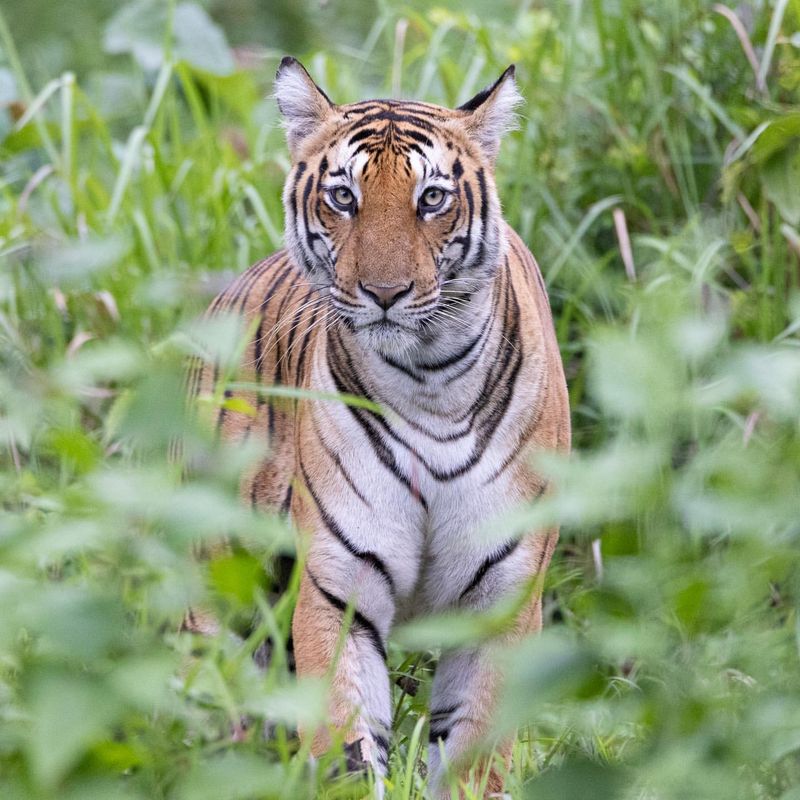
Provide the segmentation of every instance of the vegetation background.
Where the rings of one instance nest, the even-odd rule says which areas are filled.
[[[503,656],[509,676],[496,727],[520,731],[508,790],[513,798],[800,799],[800,107],[800,0],[745,0],[729,7],[700,0],[540,0],[536,2],[225,1],[3,0],[0,22],[0,489],[0,797],[171,799],[363,797],[365,784],[335,777],[327,761],[311,769],[293,728],[322,714],[325,685],[295,681],[287,668],[285,644],[296,587],[278,598],[270,590],[270,561],[293,544],[281,521],[244,510],[236,500],[236,473],[257,454],[215,446],[185,418],[180,369],[187,352],[235,358],[241,333],[229,320],[211,328],[194,321],[211,296],[235,274],[281,245],[280,188],[289,164],[269,86],[280,55],[295,53],[339,102],[390,94],[458,104],[516,61],[525,105],[520,131],[507,138],[497,170],[506,215],[537,255],[548,283],[569,382],[577,453],[569,462],[544,462],[561,487],[556,496],[497,524],[505,532],[556,519],[564,532],[546,587],[546,632]],[[489,636],[503,620],[496,616],[426,620],[399,631],[391,647],[396,727],[387,797],[421,798],[425,782],[426,700],[437,648]],[[176,633],[188,603],[210,603],[235,631],[201,642]],[[190,558],[192,543],[224,532],[239,538],[235,552],[200,565]],[[169,440],[184,433],[201,468],[183,483],[167,458]],[[273,663],[259,674],[250,656],[267,634],[273,638]]]

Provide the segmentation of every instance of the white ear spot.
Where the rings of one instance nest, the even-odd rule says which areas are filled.
[[[483,90],[466,103],[459,107],[459,110],[468,112],[464,122],[468,132],[478,143],[489,158],[494,159],[498,153],[501,141],[504,135],[517,127],[517,119],[516,108],[524,101],[517,88],[514,75],[515,69],[513,65],[508,67],[496,82]]]
[[[333,105],[327,96],[315,83],[300,62],[290,57],[284,57],[276,73],[274,95],[284,119],[284,124],[290,149],[294,150],[300,141],[314,132],[333,109]]]

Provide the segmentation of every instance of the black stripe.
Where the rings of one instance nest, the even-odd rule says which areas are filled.
[[[399,467],[392,453],[362,410],[352,406],[347,406],[348,410],[367,436],[376,456],[398,481],[404,485],[419,502],[427,512],[428,506],[427,502],[418,489],[412,486],[411,481]],[[337,392],[345,394],[358,394],[358,390],[346,384],[340,371],[341,367],[336,363],[332,348],[328,348],[328,367],[337,389]],[[375,413],[371,415],[376,419],[382,419]]]
[[[418,131],[413,129],[399,129],[402,136],[411,138],[418,142],[419,142],[430,148],[433,148],[433,142],[429,137]]]
[[[307,310],[307,304],[312,296],[316,294],[317,290],[312,287],[297,303],[297,307],[288,332],[286,350],[284,354],[284,360],[286,363],[286,369],[287,375],[291,360],[291,353],[292,347],[302,316]]]
[[[471,433],[475,421],[475,417],[468,423],[464,429],[455,431],[447,434],[440,434],[433,431],[429,428],[404,415],[395,409],[392,411],[411,428],[424,435],[434,441],[440,443],[451,443],[465,437]],[[404,446],[411,447],[403,441]]]
[[[505,335],[511,310],[511,300],[510,281],[504,273],[495,284],[495,290],[492,313],[493,319],[491,331],[494,327],[494,321],[499,320],[501,332],[499,345],[492,361],[492,365],[486,376],[485,380],[480,392],[477,407],[460,418],[455,422],[459,422],[471,413],[475,415],[484,410],[508,365],[511,356],[515,348],[512,343],[512,338],[516,337],[519,328],[515,324],[513,330],[509,330],[509,335]],[[503,309],[499,308],[502,303]]]
[[[551,541],[553,537],[552,532],[550,535],[546,536],[541,548],[537,565],[532,574],[537,576],[540,571],[548,550]]]
[[[442,741],[446,741],[449,735],[450,727],[442,729],[436,728],[432,725],[431,725],[429,733],[429,743],[435,743],[440,740]]]
[[[261,316],[254,343],[254,357],[256,377],[256,382],[260,383],[261,381],[263,366],[263,356],[262,345],[264,317],[267,306],[277,290],[282,284],[290,273],[294,271],[293,265],[290,261],[287,266],[273,281],[267,288],[261,302],[259,311]],[[259,404],[264,402],[263,397],[259,394]]]
[[[425,161],[428,161],[428,156],[416,143],[411,143],[406,146],[408,150],[417,152]]]
[[[313,244],[315,240],[319,238],[319,235],[311,232],[308,217],[308,202],[314,182],[314,178],[313,174],[309,174],[303,192],[303,220],[305,232],[306,243],[312,256],[314,252]]]
[[[429,743],[435,743],[439,740],[446,741],[450,733],[455,726],[462,723],[471,721],[470,717],[461,717],[454,720],[448,725],[444,726],[431,722],[429,733]]]
[[[498,308],[500,301],[500,293],[505,285],[502,280],[495,280],[492,285],[492,298],[491,309],[487,319],[483,340],[480,346],[471,359],[456,372],[445,380],[445,385],[449,385],[457,380],[470,371],[475,364],[477,364],[490,339],[496,323],[500,316],[498,313]]]
[[[498,365],[489,372],[478,403],[469,411],[473,416],[469,429],[477,422],[479,415],[486,415],[478,425],[478,438],[471,454],[460,466],[448,471],[437,470],[407,441],[397,433],[382,416],[370,412],[375,421],[391,438],[410,452],[438,482],[446,482],[462,476],[475,467],[481,460],[491,439],[505,416],[524,360],[521,348],[514,343],[518,338],[520,309],[515,290],[508,274],[508,263],[506,259],[505,288],[505,307],[503,315],[505,334],[503,341],[502,357]],[[351,393],[366,396],[366,391],[355,376],[355,368],[345,350],[349,375],[353,375],[356,381],[356,387]],[[499,390],[499,397],[495,397]]]
[[[300,181],[306,170],[307,166],[306,162],[303,161],[298,163],[290,194],[289,209],[291,212],[290,218],[287,218],[286,223],[287,231],[291,224],[294,228],[298,243],[300,244],[299,250],[299,254],[302,260],[302,266],[308,274],[313,272],[314,267],[309,257],[304,248],[301,236],[301,227],[300,216],[297,199],[297,191]],[[303,211],[303,217],[305,220],[305,228],[307,228],[307,217],[304,204]]]
[[[350,114],[358,114],[363,115],[376,109],[381,110],[385,108],[387,102],[378,100],[369,100],[354,104],[348,108],[344,115],[345,119],[349,119]]]
[[[389,366],[402,372],[417,383],[421,384],[425,383],[425,378],[416,374],[413,370],[399,362],[382,352],[380,354],[380,359]]]
[[[257,490],[256,480],[259,473],[256,473],[251,482],[250,489],[250,494],[251,508],[256,509],[258,505]]]
[[[458,370],[446,379],[445,385],[448,386],[469,372],[478,362],[488,343],[494,325],[495,311],[493,310],[489,317],[482,341],[480,346],[471,359]]]
[[[462,244],[463,249],[462,256],[462,262],[466,264],[472,245],[472,241],[474,217],[474,199],[471,186],[469,182],[465,181],[463,185],[467,204],[467,218],[466,233],[462,236],[454,238],[454,242]]]
[[[336,521],[323,504],[315,490],[310,478],[301,459],[300,460],[300,468],[307,488],[317,508],[323,523],[328,530],[344,547],[350,554],[370,565],[386,580],[392,597],[395,593],[395,587],[393,579],[383,561],[374,552],[361,550],[353,544]]]
[[[297,166],[290,194],[290,202],[289,204],[295,218],[297,218],[298,213],[297,202],[297,189],[300,181],[307,167],[306,161],[300,161]]]
[[[273,329],[276,335],[275,346],[275,357],[272,384],[276,386],[281,384],[281,373],[283,356],[281,345],[281,326],[284,310],[288,304],[296,290],[300,288],[298,285],[294,285],[285,293],[277,310]],[[269,401],[268,410],[268,430],[271,441],[275,431],[275,418],[274,403]]]
[[[548,298],[548,291],[541,272],[533,256],[527,248],[519,248],[516,242],[512,239],[511,244],[511,248],[518,258],[534,275],[537,283],[543,295]]]
[[[290,478],[285,495],[281,504],[280,509],[281,513],[287,514],[290,510],[293,493],[293,487],[292,482]]]
[[[450,706],[445,707],[435,710],[431,709],[430,714],[431,720],[440,719],[449,716],[457,711],[461,704],[457,703]]]
[[[457,110],[468,112],[473,112],[483,104],[492,94],[495,90],[506,78],[509,74],[513,76],[515,71],[514,65],[510,65],[495,82],[482,90],[472,98],[465,103],[459,106]]]
[[[468,585],[460,594],[459,600],[463,600],[466,596],[478,586],[489,570],[512,554],[518,546],[520,541],[519,539],[513,539],[505,544],[498,552],[484,560]]]
[[[283,253],[277,253],[270,258],[253,266],[241,276],[230,288],[231,294],[227,296],[228,289],[225,293],[226,311],[241,298],[238,314],[242,314],[250,295],[250,291],[266,270],[276,262]],[[218,412],[216,427],[217,432],[221,429],[228,409],[220,408]],[[219,380],[220,366],[218,361],[214,363],[213,380],[213,387],[216,387]],[[223,310],[216,306],[213,311]]]
[[[483,326],[474,339],[469,342],[466,346],[449,357],[439,362],[418,363],[415,366],[419,369],[433,372],[445,369],[459,362],[469,354],[480,340],[491,316],[490,314],[485,321]]]
[[[344,307],[359,310],[364,307],[362,304],[350,302],[349,300],[334,296],[333,301]]]
[[[283,312],[291,299],[293,294],[299,288],[296,284],[289,288],[283,296],[275,314],[275,323],[273,326],[273,332],[275,335],[275,342],[273,346],[275,353],[275,358],[274,367],[272,371],[272,385],[276,386],[280,385],[281,371],[283,355],[281,351],[281,324],[283,321]],[[267,408],[267,427],[270,443],[275,433],[275,405],[271,400]]]
[[[299,386],[302,385],[301,379],[302,377],[302,370],[308,350],[308,344],[318,316],[321,309],[320,304],[316,304],[313,309],[313,313],[300,346],[300,351],[295,372],[295,385]],[[294,404],[297,405],[297,399]]]
[[[347,470],[344,466],[339,456],[325,441],[324,437],[320,431],[315,417],[312,412],[311,419],[317,438],[328,456],[336,465],[346,482],[353,492],[367,508],[372,508],[370,503],[364,496],[355,484]]]
[[[241,299],[240,307],[239,311],[243,310],[249,297],[250,290],[267,269],[271,267],[277,260],[276,256],[282,255],[279,253],[268,259],[253,266],[234,284],[235,290],[232,295],[227,298],[229,308]]]
[[[422,296],[418,296],[416,301],[407,305],[406,310],[413,310],[430,305],[432,301],[436,299],[436,291],[435,289]],[[435,254],[433,248],[429,247],[429,251],[434,261]]]
[[[480,194],[481,237],[479,247],[477,259],[478,263],[482,264],[485,258],[488,227],[489,197],[488,197],[484,170],[480,167],[476,173],[478,179]]]
[[[448,471],[437,470],[406,439],[396,432],[382,416],[370,410],[366,413],[389,437],[409,451],[415,458],[438,481],[445,482],[464,475],[479,463],[491,437],[505,412],[504,405],[498,413],[494,412],[490,418],[490,422],[482,424],[481,435],[470,457],[458,467]],[[362,415],[360,410],[349,406],[350,411],[368,435],[378,458],[416,495],[408,479],[398,469],[393,455],[368,421]],[[355,381],[355,387],[345,386],[338,374],[331,359],[329,350],[328,365],[337,387],[337,391],[368,397],[367,393],[356,377],[354,366],[345,350],[348,371]],[[505,369],[505,364],[493,384],[491,390],[485,400],[479,404],[477,413],[484,409],[501,378]],[[512,376],[512,384],[516,382],[516,375],[523,359],[520,354]],[[420,495],[420,500],[427,510],[427,504]],[[512,345],[512,353],[518,351]],[[461,433],[454,437],[460,439]],[[495,419],[497,424],[491,424]]]
[[[347,144],[352,145],[371,136],[376,135],[378,132],[372,128],[366,127],[351,136]]]
[[[398,113],[397,111],[389,109],[381,109],[375,113],[366,115],[355,121],[348,127],[348,133],[352,135],[355,132],[379,122],[400,123],[405,123],[420,128],[425,131],[435,133],[436,131],[434,124],[425,118],[413,113]],[[383,133],[383,129],[379,132]]]
[[[491,476],[484,480],[483,485],[488,485],[498,478],[517,458],[525,447],[529,444],[530,439],[539,423],[543,414],[546,403],[546,396],[537,406],[533,417],[519,437],[515,445],[500,465]],[[537,497],[541,496],[547,484],[545,482],[538,492]],[[544,390],[546,393],[549,387],[549,383],[545,383]]]
[[[500,396],[494,403],[486,418],[481,424],[484,439],[487,443],[499,425],[505,415],[513,395],[517,379],[523,363],[522,347],[515,344],[518,339],[520,309],[513,283],[509,280],[510,296],[513,300],[513,324],[504,326],[507,332],[502,365],[492,386],[489,397],[493,396],[498,386],[501,390]],[[510,366],[510,374],[506,377],[506,369]],[[507,313],[503,319],[508,320]],[[515,362],[510,364],[513,357]]]
[[[388,762],[389,741],[387,737],[379,733],[370,730],[373,739],[378,749],[378,759],[382,766],[387,766]]]
[[[387,659],[387,653],[380,635],[376,626],[362,614],[357,610],[355,610],[353,620],[355,625],[361,628],[368,636],[378,653],[384,661]],[[344,614],[347,609],[347,604],[337,597],[323,588],[308,568],[305,569],[311,581],[315,587],[331,605]]]

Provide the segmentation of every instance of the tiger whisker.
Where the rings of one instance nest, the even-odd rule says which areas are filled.
[[[287,365],[291,363],[291,356],[298,346],[305,338],[310,336],[313,331],[325,324],[325,333],[329,328],[329,318],[334,310],[329,306],[322,316],[315,320],[308,328],[305,332],[305,337],[301,338],[297,337],[282,357],[281,361],[286,360]]]
[[[279,345],[282,337],[296,328],[302,321],[302,315],[305,310],[316,305],[320,304],[328,299],[326,295],[322,295],[311,299],[298,308],[291,310],[291,313],[283,317],[274,325],[270,329],[264,337],[273,342],[268,347],[262,350],[261,357],[262,362],[272,355]],[[242,362],[244,367],[255,367],[257,359],[245,360]],[[296,319],[298,320],[293,326],[292,323]]]

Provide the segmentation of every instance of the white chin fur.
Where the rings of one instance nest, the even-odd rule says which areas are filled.
[[[387,327],[372,326],[359,329],[355,333],[364,348],[388,355],[401,356],[406,354],[417,348],[420,342],[418,334],[395,326]]]

